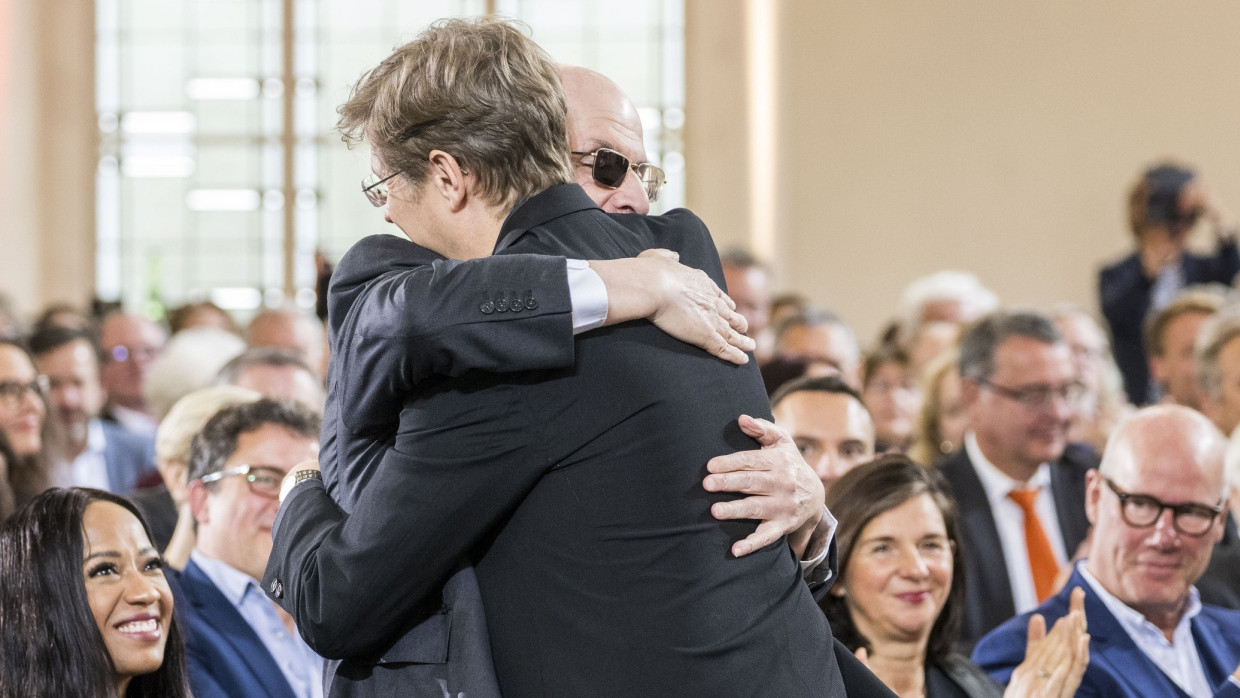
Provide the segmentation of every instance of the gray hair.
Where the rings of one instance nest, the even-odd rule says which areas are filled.
[[[1232,340],[1240,336],[1240,310],[1232,308],[1220,311],[1203,325],[1194,352],[1194,359],[1198,383],[1204,392],[1213,399],[1220,399],[1222,392],[1222,379],[1219,355],[1222,349]]]
[[[1063,339],[1054,322],[1045,314],[1033,311],[998,311],[985,316],[969,327],[960,340],[958,367],[962,379],[987,380],[993,375],[995,367],[995,352],[1001,343],[1011,337],[1024,337],[1048,344],[1062,343]]]

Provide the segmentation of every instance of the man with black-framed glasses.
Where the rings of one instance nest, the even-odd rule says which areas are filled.
[[[1077,564],[1065,588],[1035,609],[1050,624],[1067,612],[1069,595],[1076,586],[1086,590],[1084,607],[1090,636],[1090,663],[1080,686],[1081,694],[1122,697],[1157,696],[1240,697],[1240,611],[1202,604],[1194,585],[1209,563],[1212,547],[1222,537],[1225,494],[1224,459],[1225,443],[1221,433],[1201,413],[1175,404],[1143,409],[1119,425],[1108,444],[1100,467],[1087,475],[1086,507],[1093,529],[1085,560]],[[978,644],[973,659],[1000,681],[1007,681],[1013,669],[1025,656],[1027,614],[1002,625]]]
[[[291,620],[262,593],[259,583],[272,549],[271,528],[277,512],[280,485],[287,472],[303,461],[318,457],[319,414],[299,403],[264,398],[224,407],[209,420],[191,444],[188,474],[188,498],[198,525],[196,544],[183,571],[172,574],[178,610],[188,623],[186,646],[191,686],[196,697],[275,696],[286,698],[322,698],[323,661],[300,638]]]

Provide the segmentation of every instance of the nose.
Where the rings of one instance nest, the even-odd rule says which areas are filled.
[[[1151,545],[1158,547],[1170,547],[1179,543],[1179,537],[1174,525],[1174,511],[1168,509],[1161,512],[1155,523],[1149,539]]]
[[[129,574],[125,589],[125,600],[132,605],[145,606],[156,602],[160,600],[162,592],[156,580],[151,576],[136,570]]]
[[[640,215],[645,215],[649,213],[650,205],[646,195],[644,186],[634,171],[630,169],[620,187],[610,193],[602,207],[605,211],[613,213],[636,213]]]
[[[903,576],[914,579],[920,579],[926,577],[929,573],[925,560],[915,547],[909,547],[902,552],[900,563],[900,571]]]
[[[823,454],[813,465],[816,473],[826,487],[844,474],[846,467],[842,460],[835,457],[829,454]]]

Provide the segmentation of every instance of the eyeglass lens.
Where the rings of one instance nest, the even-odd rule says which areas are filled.
[[[0,398],[12,403],[17,403],[21,401],[28,392],[37,395],[42,395],[44,391],[43,384],[37,380],[28,383],[24,383],[15,381],[8,381],[0,382]]]
[[[1120,500],[1122,517],[1129,525],[1139,528],[1149,527],[1155,524],[1164,510],[1169,509],[1173,512],[1173,523],[1176,529],[1185,534],[1192,535],[1201,535],[1208,531],[1219,514],[1209,507],[1194,503],[1171,504],[1165,503],[1152,496],[1122,492],[1115,484],[1108,479],[1107,484]]]

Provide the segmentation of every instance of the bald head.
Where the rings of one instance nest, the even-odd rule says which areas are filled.
[[[561,66],[561,74],[567,105],[570,149],[577,153],[592,153],[600,148],[608,148],[623,154],[633,164],[647,161],[640,117],[634,104],[616,83],[600,73],[576,66]],[[592,156],[573,155],[575,178],[594,202],[607,212],[648,214],[649,202],[637,177],[631,173],[620,187],[614,189],[603,186],[594,181],[591,174]]]
[[[1100,473],[1115,480],[1133,478],[1182,479],[1200,479],[1205,487],[1217,491],[1213,497],[1215,502],[1224,485],[1223,459],[1227,444],[1222,434],[1213,423],[1198,411],[1178,405],[1158,405],[1141,410],[1117,426],[1108,443],[1100,467]]]
[[[1161,405],[1141,410],[1118,426],[1108,443],[1099,470],[1087,474],[1086,511],[1093,526],[1087,568],[1105,589],[1139,613],[1170,637],[1187,607],[1192,587],[1205,570],[1214,544],[1223,536],[1223,522],[1218,509],[1224,493],[1224,439],[1213,423],[1196,411],[1179,405]]]

